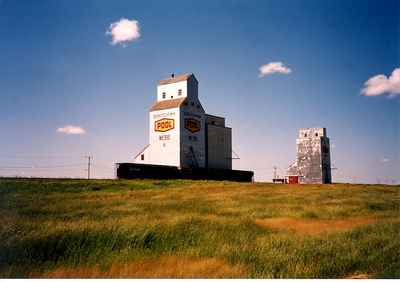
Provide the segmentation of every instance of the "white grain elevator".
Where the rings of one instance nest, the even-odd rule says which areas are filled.
[[[225,126],[225,118],[206,114],[204,109],[198,97],[198,82],[196,78],[193,74],[183,74],[159,81],[157,88],[157,100],[151,107],[149,111],[149,144],[139,153],[134,158],[135,163],[171,166],[175,166],[179,168],[201,168],[232,169],[232,141],[231,128]]]

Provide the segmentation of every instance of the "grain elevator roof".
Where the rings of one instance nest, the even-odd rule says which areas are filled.
[[[150,111],[155,111],[167,109],[180,107],[182,104],[186,99],[186,97],[181,98],[175,99],[160,101],[155,103],[151,106]]]
[[[161,80],[159,81],[159,85],[164,85],[173,83],[181,81],[185,81],[192,77],[197,81],[197,80],[193,74],[192,73],[188,73],[188,74],[175,75],[172,77],[167,79]]]

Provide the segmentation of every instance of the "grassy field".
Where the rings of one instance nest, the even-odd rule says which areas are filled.
[[[174,180],[167,181],[145,180],[129,181],[107,180],[14,180],[0,179],[0,277],[78,277],[124,277],[139,278],[144,277],[173,278],[177,277],[206,278],[338,278],[349,277],[400,278],[400,186],[335,184],[331,185],[281,185],[277,184]]]

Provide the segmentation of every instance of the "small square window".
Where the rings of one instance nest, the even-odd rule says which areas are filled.
[[[318,137],[318,133],[316,133],[315,136]]]
[[[173,99],[173,96],[171,96],[171,99]]]
[[[166,97],[166,93],[164,91],[162,94],[162,98],[165,99]]]
[[[143,162],[144,158],[144,154],[141,154],[141,159]]]
[[[178,96],[181,96],[182,94],[182,89],[179,89],[178,92]]]

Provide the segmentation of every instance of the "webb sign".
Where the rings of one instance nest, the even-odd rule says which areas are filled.
[[[174,119],[166,118],[165,118],[155,121],[154,128],[155,131],[158,132],[165,132],[174,129]]]

